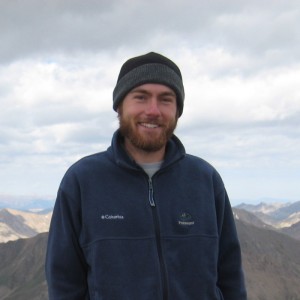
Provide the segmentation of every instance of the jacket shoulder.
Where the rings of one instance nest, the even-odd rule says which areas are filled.
[[[224,184],[220,174],[219,173],[214,166],[205,160],[197,156],[189,154],[187,154],[186,153],[184,161],[183,159],[184,166],[191,176],[195,176],[196,177],[200,176],[207,179],[211,180],[217,189],[222,189],[224,188]]]
[[[108,162],[107,156],[105,151],[86,156],[80,159],[69,167],[65,173],[62,180],[62,184],[67,181],[71,181],[82,178],[87,177],[95,172],[100,169],[104,169],[105,164],[109,163]]]
[[[100,165],[98,164],[104,164],[107,162],[107,158],[106,151],[102,152],[96,153],[83,157],[71,165],[67,171],[67,173],[72,172],[70,173],[77,172],[83,172],[84,170],[92,168],[92,169],[98,166]]]
[[[194,155],[188,154],[186,154],[184,161],[186,162],[184,163],[189,165],[189,167],[194,166],[194,168],[199,169],[206,172],[211,173],[218,173],[214,166],[205,160],[200,157]]]

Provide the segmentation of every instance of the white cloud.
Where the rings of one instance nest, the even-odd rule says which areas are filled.
[[[82,156],[94,152],[103,150],[109,145],[112,133],[118,125],[116,115],[112,108],[112,93],[121,64],[129,57],[151,51],[161,52],[175,61],[182,70],[186,93],[185,111],[179,122],[178,133],[189,151],[210,161],[224,173],[231,191],[235,198],[272,196],[274,189],[271,178],[277,183],[282,173],[283,188],[276,186],[277,195],[285,194],[295,198],[300,192],[299,187],[295,187],[295,180],[299,180],[300,154],[300,94],[299,89],[300,67],[299,27],[300,13],[297,0],[279,1],[190,1],[150,1],[116,0],[112,1],[54,0],[48,1],[28,0],[24,6],[18,1],[0,1],[0,37],[1,41],[0,58],[0,179],[3,185],[1,194],[55,194],[60,179],[67,166]],[[255,188],[255,176],[262,178],[265,169],[268,179],[264,180],[266,187]],[[245,188],[235,185],[235,181]]]
[[[60,0],[46,1],[32,0],[26,1],[26,5],[20,5],[18,1],[0,1],[0,33],[2,44],[0,54],[1,62],[42,52],[49,53],[56,51],[70,55],[82,51],[87,51],[93,53],[109,51],[115,51],[126,48],[142,51],[154,45],[162,49],[170,50],[183,45],[187,45],[193,49],[207,47],[225,47],[235,54],[244,53],[255,56],[259,55],[263,63],[269,60],[274,63],[284,53],[292,53],[294,57],[290,56],[285,58],[290,60],[299,58],[299,32],[297,28],[299,17],[298,2],[293,0],[285,1],[237,1],[233,0],[208,2],[203,0],[183,1],[173,1],[171,6],[169,1],[133,1],[127,0],[104,1]],[[163,40],[169,41],[161,46],[157,43]]]

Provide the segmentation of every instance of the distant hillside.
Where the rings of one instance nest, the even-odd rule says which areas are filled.
[[[53,199],[44,199],[28,197],[12,196],[1,195],[0,193],[0,209],[3,208],[9,208],[18,210],[29,211],[31,210],[36,211],[40,210],[53,209],[55,200]]]
[[[33,238],[25,239],[20,239],[16,241],[0,244],[0,300],[48,300],[44,271],[44,263],[46,250],[46,246],[48,234],[44,233],[38,235]]]
[[[300,300],[300,241],[295,240],[300,238],[300,222],[292,223],[297,219],[299,207],[298,202],[295,204],[266,204],[262,203],[256,206],[243,204],[233,208],[235,218],[242,249],[243,261],[248,292],[248,300],[265,300],[270,299],[277,300],[286,300],[284,299],[296,300]],[[290,227],[282,228],[276,228],[271,225],[279,226],[279,223],[282,227],[284,223]]]
[[[242,249],[243,261],[248,292],[248,300],[300,300],[300,257],[299,253],[300,247],[300,242],[284,234],[251,225],[239,220],[236,220],[237,227]],[[44,272],[44,263],[47,239],[47,233],[37,235],[33,238],[19,240],[0,245],[0,300],[47,300],[47,289]]]
[[[300,241],[273,230],[262,229],[238,220],[236,220],[237,227],[242,249],[243,261],[247,286],[249,295],[248,300],[283,300],[287,299],[294,300],[300,300],[300,294]]]
[[[51,219],[52,211],[43,213],[37,213],[21,211],[16,210],[12,209],[0,209],[0,243],[19,239],[20,238],[25,238],[32,237],[42,232],[46,232],[49,230],[49,226]]]
[[[279,228],[289,227],[296,223],[300,222],[300,201],[292,203],[272,203],[268,204],[264,203],[261,203],[257,205],[241,204],[234,208],[245,210],[254,214],[263,222],[274,227]]]
[[[299,240],[300,240],[300,222],[296,223],[289,227],[282,228],[281,231],[286,234],[290,236]]]
[[[275,228],[270,225],[269,225],[264,222],[254,213],[252,213],[243,209],[235,208],[233,208],[233,213],[236,220],[242,221],[254,226],[266,229],[271,229],[275,230]]]

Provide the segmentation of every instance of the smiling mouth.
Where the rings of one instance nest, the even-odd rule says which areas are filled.
[[[140,125],[146,128],[150,128],[151,129],[161,127],[157,124],[145,123],[140,123]]]

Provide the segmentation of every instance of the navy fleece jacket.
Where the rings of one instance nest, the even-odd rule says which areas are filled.
[[[50,228],[46,261],[46,272],[50,300],[114,300],[236,300],[246,300],[246,294],[241,263],[241,253],[231,208],[222,180],[214,168],[200,158],[186,154],[183,146],[175,136],[169,141],[164,163],[161,168],[150,180],[144,171],[128,157],[121,144],[121,138],[117,130],[108,150],[82,159],[76,163],[68,170],[61,183],[58,193]]]

